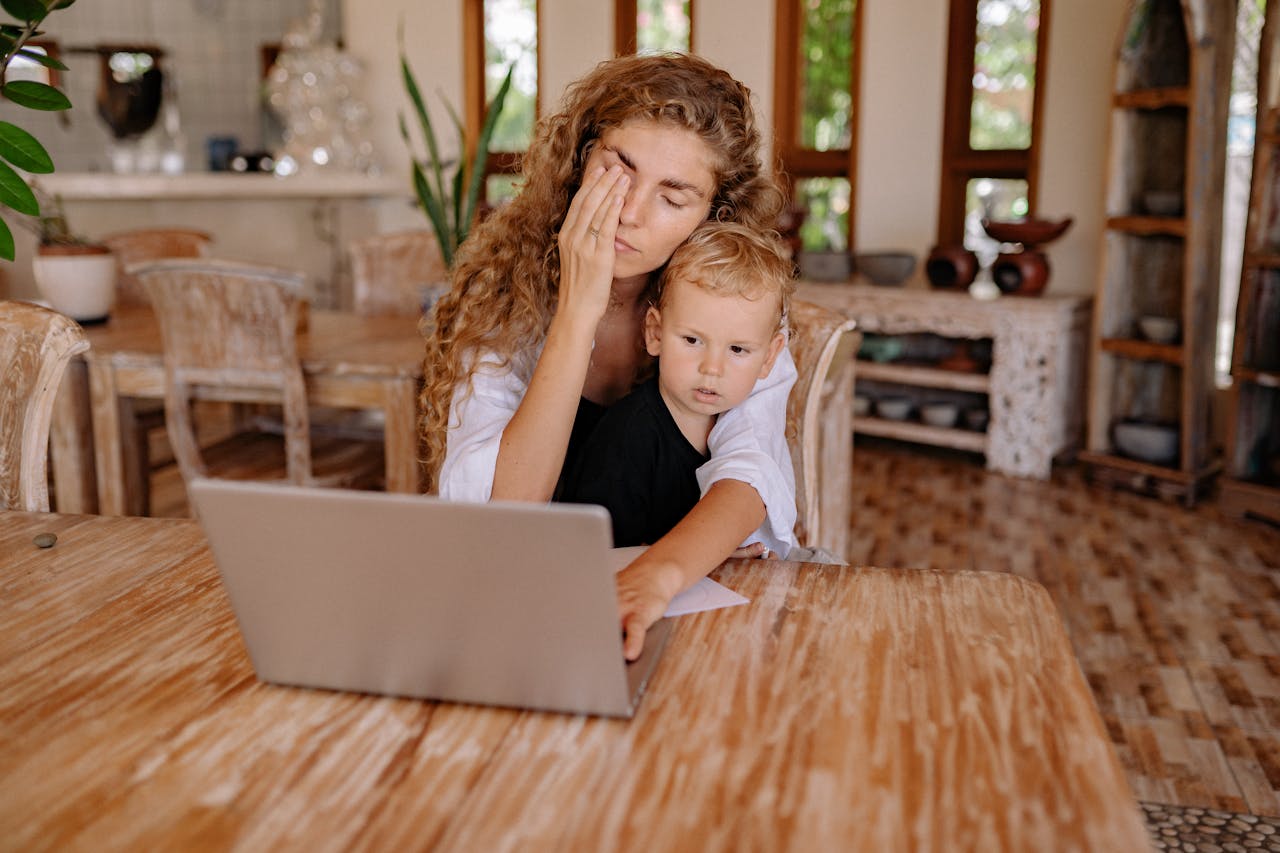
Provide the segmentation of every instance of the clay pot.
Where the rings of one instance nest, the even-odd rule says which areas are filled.
[[[979,265],[976,253],[961,246],[936,246],[930,252],[925,265],[926,275],[933,287],[941,289],[965,289],[973,282],[978,272]]]
[[[1047,258],[1041,251],[1025,250],[1020,252],[1008,253],[1000,253],[992,267],[992,279],[1002,293],[1011,295],[1032,296],[1040,294],[1046,286],[1049,270]]]

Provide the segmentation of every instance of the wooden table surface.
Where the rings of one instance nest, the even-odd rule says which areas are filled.
[[[128,424],[122,422],[121,398],[164,399],[163,349],[155,316],[148,307],[127,306],[114,309],[108,323],[85,328],[91,347],[84,357],[88,371],[68,370],[68,394],[60,397],[51,440],[58,509],[64,512],[100,512],[107,515],[142,514],[128,486],[122,439]],[[417,493],[420,483],[416,406],[424,350],[417,317],[367,317],[344,312],[310,310],[307,328],[298,335],[299,353],[307,383],[308,400],[317,405],[382,410],[385,420],[387,490]],[[83,438],[91,432],[91,449]]]
[[[1043,587],[1008,574],[873,569],[762,561],[731,561],[714,576],[753,601],[745,606],[681,617],[636,718],[624,721],[278,687],[256,682],[201,530],[191,521],[0,512],[0,849],[143,849],[740,850],[1142,850],[1148,845],[1140,816],[1053,606]],[[57,533],[57,545],[44,551],[32,543],[41,530]]]

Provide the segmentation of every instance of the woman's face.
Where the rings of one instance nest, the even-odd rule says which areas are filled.
[[[618,279],[647,274],[666,263],[674,251],[707,216],[715,191],[712,150],[691,130],[639,119],[604,131],[587,161],[586,172],[599,165],[606,169],[619,163],[630,178],[630,187],[620,215],[615,242],[616,257],[614,275]]]

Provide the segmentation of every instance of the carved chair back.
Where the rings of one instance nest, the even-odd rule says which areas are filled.
[[[185,482],[207,473],[191,418],[190,403],[194,396],[233,402],[281,404],[288,480],[301,485],[314,485],[311,468],[310,423],[303,373],[298,355],[296,337],[302,309],[305,279],[302,273],[235,262],[206,259],[170,259],[135,266],[135,273],[146,288],[160,327],[166,372],[165,413],[170,442]]]
[[[17,301],[0,301],[0,363],[5,366],[4,380],[0,384],[0,509],[47,512],[49,508],[47,467],[49,436],[55,399],[68,363],[73,356],[88,349],[89,345],[80,327],[66,316],[36,305]]]
[[[422,312],[423,288],[447,282],[448,272],[445,268],[436,237],[429,230],[414,230],[373,236],[351,242],[348,248],[352,271],[352,311],[364,315],[414,315]]]
[[[846,556],[851,499],[852,433],[852,406],[854,375],[854,355],[862,335],[855,331],[855,322],[832,310],[800,300],[792,300],[789,316],[790,335],[789,347],[799,375],[787,401],[787,436],[796,478],[797,520],[795,532],[800,546],[824,548],[841,557]]]
[[[110,248],[117,259],[119,274],[117,281],[117,303],[127,305],[147,304],[148,300],[145,287],[130,270],[131,266],[142,262],[170,258],[198,258],[207,256],[213,239],[209,233],[195,229],[174,227],[163,228],[137,229],[113,233],[102,238],[101,242]]]

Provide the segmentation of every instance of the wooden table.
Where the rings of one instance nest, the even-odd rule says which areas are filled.
[[[719,581],[753,599],[749,605],[680,618],[636,718],[623,721],[276,687],[256,682],[200,528],[193,521],[0,513],[0,846],[9,849],[107,849],[770,850],[1098,850],[1137,851],[1147,846],[1143,823],[1051,601],[1041,586],[1008,574],[852,568],[798,563],[731,561],[716,572]],[[40,530],[59,535],[48,551],[31,544]]]
[[[116,308],[107,324],[85,328],[91,348],[84,356],[88,376],[81,368],[68,371],[68,393],[61,396],[51,439],[57,508],[64,512],[97,512],[116,516],[138,508],[127,487],[123,445],[122,400],[129,398],[164,399],[163,350],[155,317],[148,308]],[[386,486],[389,491],[418,492],[420,487],[416,407],[424,349],[416,317],[366,317],[348,313],[311,310],[307,329],[297,337],[310,402],[316,405],[380,410],[385,418]],[[87,452],[83,436],[91,419],[92,452]]]

